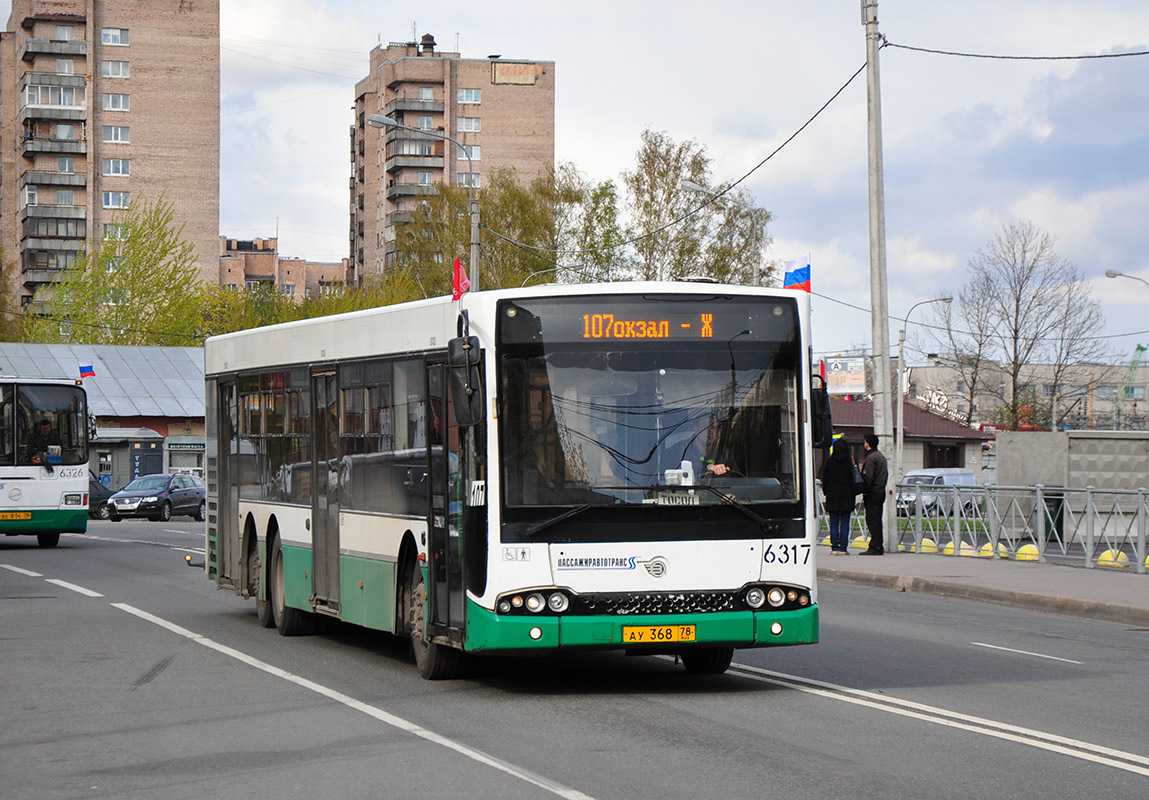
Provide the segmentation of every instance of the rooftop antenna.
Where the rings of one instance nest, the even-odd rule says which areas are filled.
[[[460,44],[459,43],[459,32],[456,32],[456,43],[455,52],[458,53],[459,51]]]
[[[417,42],[417,36],[416,31],[417,25],[416,21],[412,21],[412,33],[411,42]]]

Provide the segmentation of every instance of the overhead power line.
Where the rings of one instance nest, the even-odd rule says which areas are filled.
[[[974,53],[918,47],[885,41],[882,47],[891,47],[925,53],[966,58],[1007,60],[1042,61],[1060,61],[1083,60],[1117,58],[1149,55],[1149,51],[1135,51],[1120,53],[1087,54],[1043,56],[1039,55],[1015,55]]]

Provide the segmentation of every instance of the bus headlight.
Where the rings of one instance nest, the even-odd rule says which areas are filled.
[[[67,506],[78,506],[83,504],[82,494],[76,493],[70,493],[63,496],[63,504]]]
[[[747,592],[745,598],[747,605],[754,609],[761,608],[766,601],[766,593],[759,587],[752,587]]]
[[[555,591],[548,597],[547,604],[549,610],[555,613],[561,613],[567,610],[569,606],[569,600],[563,593]]]
[[[766,596],[767,602],[774,607],[779,607],[784,604],[786,597],[785,592],[781,589],[777,587],[772,587],[768,592]]]
[[[526,608],[530,611],[536,613],[542,610],[545,606],[546,602],[542,594],[536,593],[532,593],[526,597]]]

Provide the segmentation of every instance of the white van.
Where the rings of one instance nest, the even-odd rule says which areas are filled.
[[[920,492],[921,508],[924,515],[950,514],[955,498],[960,500],[963,512],[971,511],[974,500],[974,492],[970,489],[945,487],[972,487],[977,485],[973,471],[966,468],[932,468],[909,470],[899,486],[897,496],[897,515],[902,516],[915,516],[917,499]]]

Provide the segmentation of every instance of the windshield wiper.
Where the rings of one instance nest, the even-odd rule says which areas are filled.
[[[741,513],[755,522],[763,532],[768,532],[771,527],[771,523],[753,511],[745,505],[711,485],[705,484],[697,484],[688,488],[703,489],[715,495],[723,502],[733,507]],[[684,487],[670,487],[673,488],[686,488]]]
[[[542,531],[557,524],[581,514],[591,507],[591,504],[584,504],[572,508],[558,515],[542,521],[526,529],[523,535],[529,538],[533,537]]]

